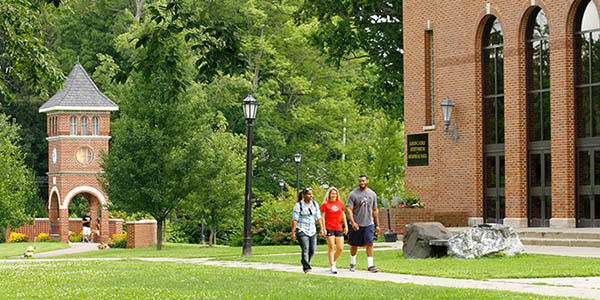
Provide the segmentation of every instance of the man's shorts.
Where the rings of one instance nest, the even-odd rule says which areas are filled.
[[[87,236],[91,234],[91,228],[89,227],[83,227],[83,235],[86,235]]]
[[[327,233],[326,235],[328,236],[343,237],[344,235],[343,230],[336,230],[326,229]]]
[[[359,227],[359,230],[354,230],[352,226],[349,226],[348,244],[351,246],[360,247],[365,246],[369,246],[373,245],[373,240],[375,227],[373,223],[371,225],[364,227]]]

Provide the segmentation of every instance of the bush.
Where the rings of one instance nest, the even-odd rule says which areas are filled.
[[[9,237],[8,242],[11,243],[27,242],[28,241],[28,237],[27,234],[12,232]]]
[[[293,214],[293,208],[297,201],[297,197],[294,193],[281,200],[273,198],[264,200],[260,207],[253,209],[252,214],[252,245],[286,245],[295,244],[291,239],[291,226]],[[328,188],[322,188],[318,186],[312,186],[313,194],[313,200],[320,206],[324,200],[324,196]],[[242,231],[240,234],[231,240],[233,246],[240,246],[242,243]],[[340,193],[342,194],[340,198],[344,204],[349,192],[348,189],[341,188]],[[318,243],[325,243],[326,239],[318,235]],[[316,229],[319,230],[318,224]]]
[[[71,232],[69,237],[69,241],[74,243],[78,242],[82,242],[83,238],[81,234],[77,234],[76,232]]]
[[[40,233],[35,239],[35,241],[42,242],[49,241],[50,239],[50,237],[49,233]]]
[[[121,234],[113,234],[111,240],[108,244],[111,248],[126,248],[127,244],[127,233],[125,232]]]

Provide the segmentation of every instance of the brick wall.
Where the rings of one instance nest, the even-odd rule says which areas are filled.
[[[25,234],[28,236],[28,241],[33,242],[36,237],[41,233],[50,233],[50,220],[47,218],[36,218],[32,225],[28,224],[12,230],[9,226],[6,230],[6,240],[8,241],[9,235],[13,232]]]
[[[7,228],[6,232],[6,236],[7,240],[11,232],[24,233],[28,235],[28,241],[33,242],[35,238],[41,233],[50,233],[50,220],[47,218],[36,218],[31,226],[28,224],[15,229]],[[109,227],[109,236],[115,233],[122,233],[122,229],[123,219],[110,219],[108,229]],[[80,233],[82,230],[82,220],[78,218],[69,218],[69,231],[74,232]],[[99,240],[95,240],[96,242]]]
[[[157,222],[154,220],[143,220],[139,221],[129,221],[126,223],[127,233],[127,248],[137,248],[151,246],[157,244]]]
[[[468,226],[468,218],[469,216],[467,211],[455,211],[453,212],[435,212],[434,219],[435,222],[439,222],[446,227],[464,227]]]
[[[437,212],[430,208],[419,208],[415,209],[399,208],[389,208],[390,216],[390,221],[392,225],[392,230],[401,236],[404,232],[405,225],[406,225],[418,222],[440,222],[446,227],[464,227],[468,226],[468,211]],[[383,208],[379,210],[379,215],[381,234],[385,233],[389,229],[387,213],[387,208]]]
[[[429,133],[429,166],[406,166],[406,186],[419,194],[425,204],[439,212],[453,212],[458,206],[465,210],[469,217],[483,217],[483,142],[481,40],[484,25],[491,15],[495,16],[501,23],[504,40],[504,71],[506,198],[506,218],[527,218],[527,144],[525,44],[525,31],[528,19],[534,9],[539,6],[545,13],[550,27],[551,128],[552,170],[552,218],[575,218],[575,139],[573,41],[574,12],[582,1],[572,0],[483,0],[444,1],[416,0],[403,2],[404,54],[405,134]],[[435,104],[437,109],[446,96],[456,103],[451,126],[458,124],[458,141],[451,140],[443,130],[441,109],[435,110],[433,131],[426,129],[428,115],[427,109],[428,94],[426,81],[428,64],[424,52],[429,43],[423,39],[429,22],[433,31]],[[593,0],[599,9],[600,1]]]
[[[413,209],[403,208],[389,208],[391,226],[392,230],[398,234],[398,235],[402,235],[404,232],[405,225],[410,224],[417,222],[432,222],[434,219],[434,210],[430,208],[417,208]],[[379,215],[381,234],[385,233],[389,228],[387,214],[387,209],[379,209]]]

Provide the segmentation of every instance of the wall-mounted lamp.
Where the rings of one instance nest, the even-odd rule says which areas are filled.
[[[456,141],[458,140],[458,126],[455,121],[454,126],[454,127],[450,132],[449,129],[448,131],[451,120],[453,111],[455,104],[447,97],[442,101],[441,106],[443,119],[443,123],[445,127],[445,132],[448,133],[453,140]]]

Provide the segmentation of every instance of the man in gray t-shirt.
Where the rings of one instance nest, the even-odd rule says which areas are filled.
[[[348,215],[351,224],[348,239],[348,243],[351,247],[351,256],[350,271],[355,271],[356,267],[356,259],[357,247],[365,246],[368,259],[368,270],[371,272],[378,272],[378,270],[373,264],[373,240],[374,234],[380,235],[377,202],[377,197],[375,193],[367,187],[369,181],[367,175],[361,175],[358,180],[359,188],[351,192],[348,198],[347,205]]]

